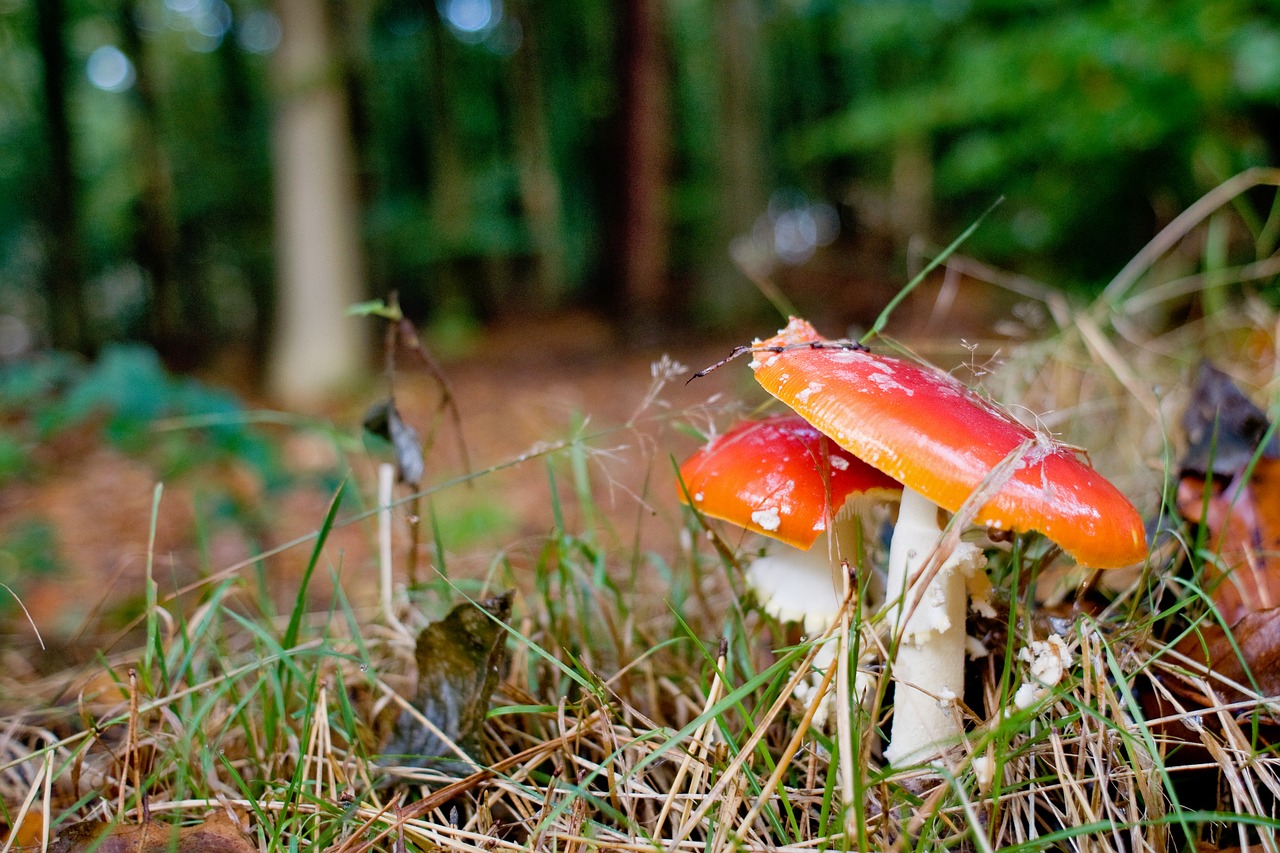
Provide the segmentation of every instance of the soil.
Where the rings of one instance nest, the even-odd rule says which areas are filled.
[[[431,515],[444,538],[447,570],[452,578],[485,577],[500,553],[516,571],[530,564],[542,542],[558,523],[572,533],[589,523],[575,493],[572,451],[554,448],[580,436],[594,503],[586,512],[601,514],[619,541],[671,551],[678,540],[679,515],[669,460],[689,454],[698,442],[675,427],[683,423],[703,431],[724,420],[747,377],[742,370],[721,370],[686,387],[687,375],[671,376],[653,399],[655,365],[665,357],[701,368],[725,356],[729,345],[695,342],[672,353],[657,349],[617,350],[606,327],[589,316],[571,315],[531,328],[511,326],[489,329],[467,355],[443,364],[463,427],[460,437],[450,417],[440,415],[440,383],[406,358],[397,377],[396,401],[404,420],[430,440],[417,579],[430,581],[437,557]],[[323,429],[276,430],[282,454],[296,485],[271,495],[248,466],[205,467],[163,485],[155,520],[152,569],[161,597],[215,571],[238,565],[248,593],[260,582],[288,608],[333,495],[332,483],[348,465],[357,499],[345,501],[311,589],[317,601],[328,601],[330,571],[341,577],[344,590],[358,607],[377,601],[376,520],[340,521],[373,504],[379,456],[366,452],[358,438],[365,408],[388,395],[385,377],[374,375],[366,387],[330,407],[319,419],[347,438],[342,448]],[[52,529],[51,571],[19,570],[15,591],[47,643],[92,647],[143,607],[157,473],[148,461],[80,435],[40,450],[43,475],[0,489],[0,538],[35,520]],[[213,494],[247,508],[238,524],[214,523],[205,511]],[[31,629],[15,608],[7,607],[8,622],[0,636],[31,639]],[[408,507],[396,511],[395,553],[402,561],[408,546]],[[251,557],[284,546],[262,565],[261,579]],[[270,408],[265,400],[248,408]]]
[[[504,580],[529,568],[557,526],[571,534],[598,525],[621,554],[637,555],[652,550],[670,563],[681,546],[683,528],[672,466],[698,446],[697,434],[723,427],[766,402],[743,364],[735,362],[689,384],[673,361],[695,370],[715,363],[743,340],[692,338],[675,347],[620,347],[609,327],[590,315],[570,314],[552,319],[489,327],[464,356],[443,362],[462,424],[462,437],[440,409],[440,383],[405,358],[397,378],[396,401],[404,420],[430,440],[417,562],[419,582],[436,576],[438,531],[449,577]],[[230,464],[165,483],[155,518],[154,546],[148,547],[157,475],[146,461],[94,442],[70,440],[41,452],[55,457],[46,476],[0,490],[0,539],[33,518],[51,526],[56,570],[42,575],[20,569],[17,593],[43,637],[75,658],[88,653],[142,610],[149,557],[161,598],[209,574],[235,573],[244,579],[244,594],[265,588],[283,609],[289,607],[331,500],[336,472],[349,468],[351,491],[327,544],[311,589],[318,601],[328,602],[333,577],[357,607],[377,602],[376,519],[348,520],[373,504],[377,462],[357,439],[364,410],[387,395],[385,377],[373,376],[365,386],[330,408],[320,419],[348,439],[340,443],[322,429],[289,429],[275,432],[296,486],[270,495],[252,470]],[[966,320],[947,325],[956,352],[965,326],[991,325],[990,297],[958,301]],[[210,493],[245,509],[238,524],[212,524],[206,514]],[[15,608],[8,608],[0,642],[26,645],[33,631]],[[402,562],[409,546],[409,504],[397,510],[393,551]],[[913,314],[927,318],[933,295],[921,294]],[[583,475],[589,480],[590,503],[584,506],[576,497]],[[269,400],[247,404],[268,409]]]

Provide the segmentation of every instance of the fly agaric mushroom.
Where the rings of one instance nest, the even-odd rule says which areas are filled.
[[[816,542],[851,514],[853,500],[865,495],[881,499],[896,498],[902,487],[893,479],[857,459],[797,414],[786,414],[738,424],[690,456],[680,467],[681,481],[689,499],[700,512],[771,537],[790,547],[782,555],[757,559],[749,570],[749,579],[762,596],[767,611],[783,621],[803,621],[807,631],[825,630],[836,608],[831,602],[835,593],[815,601],[812,594],[822,581],[833,591],[828,548],[813,548]]]
[[[889,615],[902,640],[892,667],[897,684],[893,728],[885,756],[891,763],[911,763],[934,756],[963,731],[954,706],[963,689],[965,642],[965,576],[979,576],[986,560],[977,546],[960,541],[926,578],[919,574],[942,540],[937,508],[955,512],[981,487],[992,491],[974,514],[974,521],[996,530],[1044,533],[1084,567],[1113,568],[1141,562],[1147,550],[1141,518],[1130,502],[1073,450],[1027,427],[947,374],[897,358],[872,354],[860,347],[827,342],[805,321],[794,317],[777,336],[753,345],[752,368],[758,383],[842,447],[903,485],[902,501],[891,544],[888,580]]]
[[[855,458],[798,415],[788,414],[740,423],[692,455],[680,468],[683,501],[686,497],[703,513],[779,540],[784,550],[755,560],[747,570],[748,580],[767,612],[784,622],[800,622],[811,637],[827,630],[837,615],[841,598],[833,583],[829,547],[814,547],[816,542],[834,542],[840,554],[853,547],[854,537],[840,534],[848,526],[858,524],[856,506],[864,496],[875,500],[895,499],[902,488],[895,480]],[[820,669],[829,663],[831,654],[820,654],[813,663]]]
[[[799,549],[808,550],[828,528],[829,517],[838,513],[850,496],[874,491],[899,492],[902,488],[895,480],[857,459],[796,413],[739,423],[688,458],[680,467],[681,479],[693,503],[702,513],[759,532]]]

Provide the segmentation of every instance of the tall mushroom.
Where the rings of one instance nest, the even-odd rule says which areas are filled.
[[[857,505],[863,497],[872,500],[896,499],[902,487],[893,479],[860,461],[798,415],[788,414],[740,423],[690,456],[681,466],[682,500],[688,499],[703,513],[779,540],[782,547],[753,561],[747,571],[748,580],[766,611],[782,621],[799,622],[811,637],[830,628],[842,598],[833,583],[830,550],[848,557],[856,539],[849,529],[858,525]],[[830,661],[827,653],[814,661],[820,670]]]
[[[981,570],[986,562],[980,550],[966,542],[927,564],[942,540],[937,508],[955,512],[981,487],[992,492],[975,512],[974,521],[997,530],[1043,533],[1082,565],[1095,568],[1121,567],[1142,561],[1146,553],[1145,531],[1133,504],[1071,449],[1029,428],[946,373],[897,358],[873,354],[857,346],[826,342],[806,321],[795,318],[774,338],[753,344],[752,368],[759,384],[856,457],[903,484],[903,497],[891,544],[888,582],[889,615],[902,638],[892,669],[896,683],[893,727],[885,758],[898,765],[934,757],[963,732],[954,701],[963,693],[965,577]]]

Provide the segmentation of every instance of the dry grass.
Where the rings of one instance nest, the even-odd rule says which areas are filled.
[[[590,509],[614,459],[595,450],[616,441],[617,429],[534,450],[513,465],[547,463],[552,476],[567,476],[590,525],[572,531],[562,524],[543,543],[531,573],[518,572],[498,553],[486,577],[449,581],[446,566],[427,588],[397,594],[388,612],[355,608],[338,591],[327,610],[316,612],[302,592],[286,617],[252,598],[238,568],[213,575],[198,591],[199,605],[185,611],[153,594],[128,650],[105,652],[95,665],[39,679],[0,671],[0,824],[18,828],[0,850],[35,849],[75,819],[196,821],[213,812],[231,812],[261,849],[555,850],[898,849],[1158,851],[1206,846],[1277,850],[1280,768],[1270,724],[1276,701],[1202,671],[1172,646],[1212,605],[1197,586],[1198,544],[1183,527],[1171,526],[1144,568],[1115,575],[1104,598],[1081,596],[1064,562],[1033,537],[1020,538],[992,556],[1002,616],[973,625],[991,653],[972,664],[968,732],[939,768],[889,768],[879,760],[880,731],[890,711],[884,680],[870,709],[845,702],[831,732],[806,726],[811,710],[790,698],[820,638],[799,639],[761,614],[742,589],[741,550],[686,518],[665,552],[644,553]],[[1095,463],[1157,518],[1179,448],[1176,418],[1190,368],[1209,355],[1271,398],[1278,387],[1276,307],[1249,288],[1274,276],[1276,214],[1250,231],[1261,259],[1246,266],[1203,273],[1195,235],[1251,182],[1276,185],[1274,173],[1253,173],[1178,220],[1093,306],[1074,307],[1052,289],[992,274],[993,286],[1016,287],[1046,322],[1029,342],[982,360],[979,381],[997,398],[1022,401],[1043,427],[1090,449]],[[424,613],[510,586],[518,589],[508,641],[511,663],[485,727],[483,766],[461,780],[407,770],[386,786],[375,758],[387,718],[412,694],[412,637]],[[1028,673],[1021,649],[1052,631],[1066,638],[1074,663],[1053,690],[1022,710],[1012,700]],[[717,412],[665,412],[658,391],[671,372],[664,368],[645,409],[621,430],[721,418]],[[666,494],[672,469],[660,445],[645,441],[649,489]],[[314,540],[314,572],[341,560],[323,550],[330,523],[372,523],[372,513],[350,520],[331,515]],[[663,604],[640,599],[640,574],[662,577]],[[454,484],[426,490],[440,500]]]

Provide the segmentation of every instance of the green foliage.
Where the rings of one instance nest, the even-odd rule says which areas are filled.
[[[164,369],[153,350],[139,345],[108,346],[98,361],[87,365],[59,352],[0,368],[0,420],[8,425],[0,451],[0,475],[16,476],[35,474],[31,453],[37,444],[46,444],[74,431],[93,430],[110,444],[126,452],[145,455],[157,465],[160,478],[173,476],[201,465],[234,460],[251,468],[270,486],[283,482],[274,448],[250,423],[249,415],[234,396],[194,380],[173,377]],[[202,428],[157,430],[159,420],[186,419]]]
[[[87,363],[57,351],[0,369],[0,488],[21,482],[37,485],[44,476],[57,471],[74,477],[86,451],[103,443],[149,464],[159,482],[221,467],[238,467],[251,471],[269,492],[288,484],[275,444],[252,423],[253,418],[232,395],[194,380],[174,377],[165,370],[153,350],[136,344],[108,347],[97,362]],[[16,517],[0,527],[0,581],[20,591],[34,575],[52,573],[61,567],[57,529],[38,514]],[[260,507],[246,506],[224,478],[210,477],[202,481],[200,499],[208,521],[242,523],[251,534],[260,527]],[[110,507],[94,501],[86,511],[111,512]],[[13,599],[0,599],[0,613],[6,613]]]
[[[923,139],[933,153],[936,200],[951,224],[965,224],[1000,194],[1009,197],[1009,205],[976,235],[966,251],[1005,260],[1028,253],[1044,254],[1057,268],[1086,281],[1112,270],[1155,229],[1154,204],[1177,210],[1232,173],[1275,157],[1278,140],[1263,121],[1280,83],[1280,62],[1267,47],[1280,39],[1280,17],[1247,0],[1160,3],[1097,1],[1018,4],[992,0],[965,3],[901,2],[846,4],[830,14],[840,33],[840,49],[853,58],[848,106],[797,135],[798,149],[809,162],[822,163],[856,157],[867,177],[886,177],[897,145]]]
[[[731,209],[727,187],[758,183],[761,207],[772,189],[793,187],[825,201],[884,194],[899,150],[925,151],[930,161],[936,240],[957,233],[1000,195],[1010,200],[968,243],[965,251],[1058,281],[1094,284],[1149,238],[1163,221],[1227,175],[1277,158],[1276,106],[1280,91],[1280,14],[1261,0],[1033,0],[861,0],[663,4],[668,136],[669,267],[690,292],[726,285],[726,242],[763,210]],[[529,304],[542,309],[579,299],[601,304],[613,293],[622,191],[624,15],[612,5],[559,0],[502,3],[502,24],[483,37],[466,37],[441,18],[446,4],[386,1],[331,5],[337,35],[330,68],[349,94],[371,294],[397,289],[415,320],[466,324]],[[157,337],[157,277],[179,283],[179,344],[264,346],[273,309],[271,116],[288,94],[272,89],[268,57],[237,40],[252,16],[272,14],[265,0],[230,2],[233,28],[217,38],[200,35],[191,10],[219,4],[65,0],[64,45],[79,240],[94,342]],[[0,3],[0,303],[38,335],[48,304],[50,124],[42,88],[46,58],[35,36],[35,3]],[[84,74],[88,58],[102,45],[126,51],[139,77],[127,91],[101,91]],[[735,118],[752,130],[746,153],[728,163]],[[157,224],[169,237],[147,247]]]

